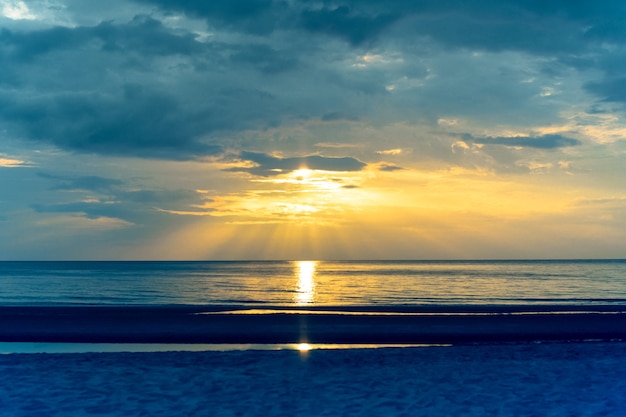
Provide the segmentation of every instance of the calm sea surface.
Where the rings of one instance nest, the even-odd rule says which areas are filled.
[[[626,304],[626,260],[608,261],[499,261],[451,262],[198,262],[0,262],[0,305],[210,305],[217,304],[297,306],[364,306],[371,305],[530,304],[544,303],[555,304]]]

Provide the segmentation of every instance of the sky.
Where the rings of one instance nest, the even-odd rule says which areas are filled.
[[[586,1],[556,0],[399,0],[319,1],[297,0],[27,0],[0,0],[0,260],[138,259],[507,259],[626,258],[626,4],[621,0]]]

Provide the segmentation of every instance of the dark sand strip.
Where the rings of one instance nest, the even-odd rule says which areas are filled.
[[[146,343],[275,343],[402,344],[437,343],[509,342],[580,340],[626,340],[626,308],[622,306],[605,306],[565,308],[545,306],[541,308],[513,307],[466,308],[446,309],[442,307],[397,310],[391,311],[376,310],[381,314],[345,315],[337,311],[295,314],[287,313],[261,314],[230,314],[217,307],[178,306],[174,307],[0,307],[0,342]]]

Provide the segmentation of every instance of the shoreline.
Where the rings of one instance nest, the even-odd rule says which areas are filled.
[[[305,306],[301,308],[280,306],[262,307],[266,312],[259,314],[256,307],[232,306],[19,306],[0,307],[0,342],[77,343],[280,344],[306,343],[321,344],[449,344],[594,340],[626,340],[626,306],[604,305],[569,305],[443,306],[317,307]]]

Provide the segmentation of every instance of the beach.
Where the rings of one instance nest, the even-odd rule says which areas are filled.
[[[303,352],[292,350],[262,351],[46,354],[16,354],[0,355],[0,408],[4,416],[342,416],[622,416],[626,407],[626,380],[622,377],[626,364],[626,344],[620,342],[552,343],[489,344],[411,348],[318,350]]]
[[[262,309],[240,306],[26,306],[0,307],[0,346],[6,354],[0,355],[0,408],[3,416],[342,416],[599,416],[621,416],[626,408],[626,380],[622,377],[626,364],[626,319],[623,306],[609,305],[565,306],[483,306],[359,307],[275,307]],[[21,344],[31,344],[30,351],[43,353],[19,353]],[[323,349],[296,350],[300,343]],[[270,344],[274,350],[259,350],[260,344]],[[78,345],[95,351],[74,352]]]
[[[626,307],[618,305],[571,306],[544,305],[540,306],[473,306],[379,307],[295,308],[265,309],[206,306],[24,307],[0,307],[0,342],[128,343],[303,343],[384,344],[507,342],[564,341],[595,339],[602,340],[626,339]]]
[[[32,263],[6,264],[4,301],[0,307],[0,417],[96,416],[482,416],[623,416],[626,408],[626,379],[626,300],[623,289],[624,263],[471,263],[319,263],[317,273],[304,278],[296,274],[300,263],[81,263],[70,262],[49,264]],[[303,292],[304,283],[314,280],[316,285]],[[303,343],[313,350],[296,350]]]

